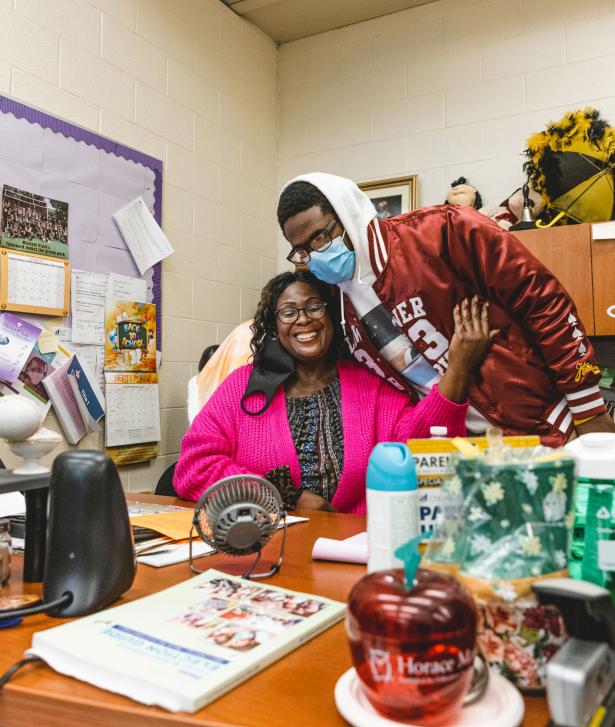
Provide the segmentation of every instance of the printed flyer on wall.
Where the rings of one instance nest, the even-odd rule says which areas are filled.
[[[156,372],[156,308],[155,304],[140,303],[133,301],[107,299],[105,314],[105,371]]]

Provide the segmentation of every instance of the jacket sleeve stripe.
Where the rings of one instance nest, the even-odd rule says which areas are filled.
[[[547,422],[553,426],[561,413],[567,405],[566,398],[563,398],[555,407],[549,416],[548,415]]]
[[[575,414],[589,411],[603,404],[603,400],[601,399],[598,401],[594,399],[593,400],[583,404],[576,406],[571,406],[570,411]]]
[[[384,266],[380,258],[378,247],[375,240],[375,234],[371,224],[368,227],[368,242],[371,267],[376,270],[379,275],[382,271]]]
[[[575,400],[581,398],[587,397],[591,394],[600,394],[600,390],[598,385],[591,387],[570,393],[565,394],[567,401]]]
[[[564,432],[565,433],[570,429],[573,421],[572,416],[570,412],[568,412],[565,417],[562,421],[559,427],[560,431]]]
[[[378,245],[380,250],[380,255],[383,262],[383,268],[386,263],[388,258],[386,248],[379,225],[377,220],[374,220],[374,224],[376,235]]]

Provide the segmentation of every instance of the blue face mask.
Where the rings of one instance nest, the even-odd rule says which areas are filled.
[[[332,284],[340,283],[351,279],[353,275],[355,266],[355,252],[348,249],[344,243],[342,235],[333,240],[331,245],[325,250],[321,252],[312,252],[308,264],[309,270],[320,280]]]

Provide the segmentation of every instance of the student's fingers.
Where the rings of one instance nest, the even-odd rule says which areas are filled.
[[[453,307],[453,317],[456,330],[457,329],[461,329],[463,326],[463,321],[461,315],[459,303]]]
[[[472,322],[476,325],[480,325],[481,316],[481,312],[479,300],[478,295],[474,295],[472,298],[470,308]]]
[[[485,302],[482,306],[480,318],[480,325],[481,331],[484,337],[489,337],[490,332],[489,325],[489,303]]]
[[[461,313],[464,324],[470,323],[471,319],[469,300],[466,297],[461,304]]]

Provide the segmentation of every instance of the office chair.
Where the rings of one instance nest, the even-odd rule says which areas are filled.
[[[173,486],[173,479],[175,468],[177,463],[173,463],[161,475],[156,486],[154,493],[156,495],[179,497]]]

